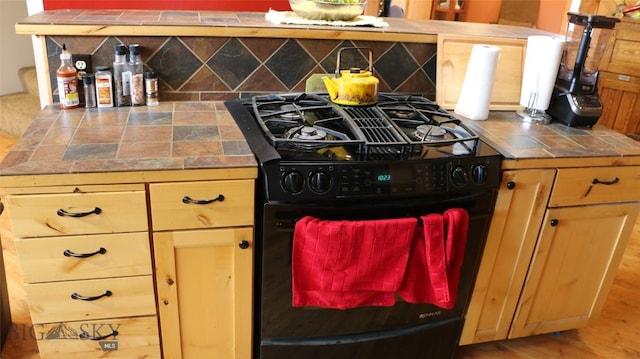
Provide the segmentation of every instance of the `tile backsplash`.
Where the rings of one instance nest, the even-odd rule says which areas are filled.
[[[60,63],[59,57],[63,42],[72,54],[89,54],[92,58],[92,66],[111,65],[114,58],[113,49],[116,44],[130,45],[135,43],[141,46],[145,71],[152,69],[159,72],[160,101],[173,101],[221,100],[261,93],[301,92],[305,90],[306,80],[314,73],[335,73],[338,49],[345,47],[364,47],[372,50],[374,73],[380,80],[379,92],[399,92],[420,94],[435,100],[436,44],[428,43],[412,43],[311,39],[253,38],[194,36],[107,36],[46,36],[47,55],[54,103],[58,101],[55,73]],[[340,69],[347,69],[351,67],[368,68],[368,51],[347,51],[342,54]]]

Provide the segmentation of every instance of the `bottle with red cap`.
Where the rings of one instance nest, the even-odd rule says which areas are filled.
[[[66,49],[66,45],[63,43],[62,52],[60,55],[61,63],[60,67],[56,71],[60,103],[62,109],[67,109],[78,108],[80,105],[80,101],[79,97],[77,71],[71,61],[71,53]]]

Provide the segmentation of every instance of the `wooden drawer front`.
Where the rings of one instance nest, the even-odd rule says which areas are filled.
[[[559,169],[550,202],[550,207],[619,202],[640,201],[640,166],[629,166],[627,167],[607,167],[572,169]]]
[[[155,305],[153,281],[151,276],[139,276],[104,279],[42,283],[24,285],[28,297],[32,319],[34,323],[48,323],[66,321],[100,319],[129,316],[155,315],[156,310]],[[93,300],[72,299],[72,293],[87,297],[103,295],[107,291],[111,292],[111,296],[106,296]]]
[[[613,46],[611,58],[608,68],[609,71],[623,70],[618,72],[627,74],[631,74],[640,72],[640,42],[617,39]]]
[[[254,182],[250,180],[233,180],[231,181],[189,182],[181,183],[151,184],[150,191],[153,230],[190,229],[224,227],[228,226],[253,225]],[[222,201],[217,200],[206,204],[185,203],[185,197],[194,200],[200,200],[205,201],[217,198],[220,194],[225,197]]]
[[[51,237],[24,239],[16,239],[16,245],[19,255],[24,281],[30,283],[82,279],[103,278],[123,276],[148,275],[152,273],[149,240],[147,232],[119,234]],[[76,255],[91,255],[86,257],[73,257],[72,253]]]
[[[57,194],[37,195],[10,195],[6,197],[10,212],[10,216],[15,238],[84,234],[109,233],[141,231],[147,231],[146,200],[144,191],[125,191],[127,192]],[[92,213],[81,217],[75,217],[57,214],[61,210],[74,214]]]
[[[104,320],[71,322],[44,324],[37,324],[33,326],[34,335],[37,340],[40,358],[45,359],[51,358],[56,359],[63,358],[68,359],[107,358],[160,358],[160,350],[157,320],[156,316],[144,316],[146,317],[122,318],[116,318]],[[98,337],[107,337],[101,340],[86,340],[83,336]],[[111,335],[115,329],[117,335]]]

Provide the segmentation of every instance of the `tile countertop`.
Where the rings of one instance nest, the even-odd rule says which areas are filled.
[[[612,164],[637,164],[640,159],[640,142],[596,123],[592,129],[571,127],[555,122],[545,125],[534,124],[521,121],[513,111],[492,111],[487,121],[476,121],[465,119],[465,123],[478,133],[485,141],[501,153],[508,160],[563,160],[568,161],[580,159],[598,160],[603,159]]]
[[[126,35],[131,36],[152,35],[183,36],[194,35],[207,36],[270,37],[319,38],[342,39],[371,39],[381,41],[434,42],[437,34],[470,35],[505,38],[525,38],[531,35],[558,35],[544,31],[518,26],[420,19],[384,18],[388,26],[380,28],[365,26],[298,25],[276,24],[265,19],[265,13],[253,12],[197,11],[157,10],[67,10],[49,10],[38,13],[21,20],[15,26],[17,34],[50,35]]]
[[[5,186],[12,176],[57,175],[124,172],[135,173],[155,171],[213,169],[250,168],[256,173],[257,164],[240,130],[222,102],[172,102],[162,103],[156,107],[124,107],[62,110],[55,104],[47,107],[36,118],[0,164],[0,186]]]
[[[255,174],[257,164],[240,130],[222,102],[168,102],[156,107],[133,107],[60,110],[57,104],[44,109],[0,164],[0,187],[4,186],[11,176],[65,175],[119,173],[143,173],[145,178],[150,178],[155,171],[208,170],[248,168]],[[463,120],[489,144],[513,162],[530,160],[541,161],[553,166],[566,166],[585,160],[588,165],[621,165],[640,164],[640,142],[596,124],[593,129],[573,128],[557,123],[546,125],[528,124],[517,119],[515,113],[493,111],[487,121]]]

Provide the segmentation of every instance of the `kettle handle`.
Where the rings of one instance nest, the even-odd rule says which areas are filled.
[[[373,62],[372,51],[370,48],[362,47],[346,47],[338,49],[336,68],[335,73],[335,77],[338,78],[340,77],[340,73],[341,55],[343,51],[348,50],[367,50],[368,52],[368,61],[369,65],[367,70],[373,73]]]

